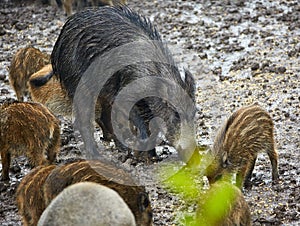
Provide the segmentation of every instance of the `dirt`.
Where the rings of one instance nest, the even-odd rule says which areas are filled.
[[[277,184],[272,184],[270,162],[265,153],[260,154],[254,171],[252,188],[243,192],[251,210],[253,225],[300,225],[300,138],[300,21],[300,6],[298,0],[262,0],[246,1],[240,0],[210,1],[206,0],[196,1],[176,1],[166,0],[148,1],[128,0],[128,4],[131,8],[148,17],[157,27],[163,38],[167,43],[180,67],[186,67],[193,73],[197,82],[197,140],[199,144],[211,145],[217,130],[228,115],[239,107],[258,101],[272,116],[275,124],[277,149],[279,154],[279,167],[280,179]],[[16,96],[8,81],[8,69],[12,57],[18,49],[30,44],[46,52],[50,53],[66,18],[61,10],[49,5],[25,1],[20,3],[2,0],[0,6],[0,99]],[[133,166],[130,159],[123,163],[120,160],[123,154],[117,150],[111,142],[103,154],[126,167],[141,178],[150,194],[154,213],[154,225],[184,225],[180,218],[182,210],[193,211],[193,205],[172,193],[166,191],[160,183],[153,178],[153,168],[157,168],[158,164],[147,165],[141,162]],[[10,173],[11,181],[8,183],[0,182],[0,225],[21,225],[20,217],[17,212],[14,195],[19,182],[30,169],[26,157],[19,157],[13,161]],[[63,163],[72,158],[82,158],[80,150],[82,143],[73,129],[71,122],[61,117],[61,129],[62,145],[58,163]],[[165,159],[177,159],[176,152],[169,147],[162,147],[159,154]]]

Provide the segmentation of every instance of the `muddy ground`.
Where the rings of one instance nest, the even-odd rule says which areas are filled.
[[[280,180],[278,184],[272,185],[269,159],[265,153],[260,154],[254,171],[252,190],[244,190],[244,195],[250,206],[254,225],[300,225],[300,138],[300,19],[300,3],[296,0],[257,0],[251,1],[235,0],[213,1],[204,0],[198,1],[177,1],[165,0],[149,1],[127,0],[131,8],[150,18],[157,27],[163,38],[168,44],[179,66],[189,68],[197,80],[197,139],[200,144],[211,145],[216,131],[228,115],[239,107],[254,102],[258,102],[269,111],[275,122],[277,148],[279,155],[279,166]],[[0,98],[16,97],[9,84],[7,67],[9,67],[12,57],[17,50],[30,44],[44,51],[50,53],[66,17],[62,11],[52,6],[26,2],[16,3],[6,0],[0,0]],[[154,179],[152,169],[159,164],[146,165],[142,162],[133,167],[128,159],[124,164],[120,160],[123,154],[114,149],[114,144],[106,144],[108,148],[105,152],[106,156],[117,161],[142,178],[150,194],[154,211],[154,225],[182,225],[180,218],[182,210],[193,211],[192,207],[175,195],[169,193]],[[14,199],[15,190],[19,182],[29,169],[26,158],[20,157],[13,162],[10,174],[11,183],[0,182],[0,225],[21,225]],[[69,158],[81,158],[80,148],[83,143],[75,139],[71,123],[62,117],[62,145],[58,163],[63,163]],[[166,147],[160,153],[165,159],[178,157],[170,148]]]

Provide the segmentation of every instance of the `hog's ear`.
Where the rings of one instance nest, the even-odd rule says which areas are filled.
[[[187,90],[189,95],[193,100],[194,101],[195,101],[195,97],[196,87],[195,80],[192,74],[189,70],[185,69],[184,68],[185,76],[185,83],[187,86]]]
[[[227,152],[223,152],[222,155],[222,166],[223,168],[227,168],[230,164],[229,160],[228,159],[228,153]]]
[[[150,208],[150,201],[148,197],[147,193],[141,192],[138,197],[138,203],[140,212],[144,212],[149,206]]]

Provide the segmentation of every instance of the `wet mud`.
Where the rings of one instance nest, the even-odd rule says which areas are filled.
[[[296,0],[260,0],[248,1],[238,0],[210,1],[206,0],[192,1],[181,0],[177,1],[166,0],[148,1],[128,0],[129,7],[150,18],[166,41],[178,64],[189,69],[197,80],[197,140],[199,144],[211,145],[218,129],[230,113],[247,104],[258,102],[271,114],[275,124],[276,147],[279,154],[279,169],[280,179],[277,184],[272,184],[270,163],[266,154],[260,154],[254,170],[251,189],[243,191],[251,211],[253,225],[300,225],[300,219],[300,114],[300,3]],[[53,6],[31,1],[15,1],[1,0],[0,5],[0,100],[9,97],[16,97],[8,81],[8,69],[12,57],[19,48],[32,45],[43,51],[51,53],[55,41],[66,18],[63,11]],[[124,154],[117,150],[113,143],[106,143],[107,149],[102,154],[116,162],[120,162],[127,169],[141,178],[150,194],[154,213],[154,225],[184,225],[180,220],[180,215],[188,203],[174,194],[167,192],[158,181],[154,181],[151,169],[157,164],[147,165],[141,162],[133,165],[131,159],[124,160]],[[10,173],[11,181],[8,183],[0,181],[0,225],[21,225],[15,202],[15,191],[21,179],[30,169],[26,157],[18,157],[12,163]],[[83,157],[80,150],[82,143],[78,134],[74,132],[71,121],[60,116],[62,145],[57,164]],[[164,158],[176,159],[177,155],[171,148],[162,147],[159,153]],[[96,137],[102,133],[98,129]]]

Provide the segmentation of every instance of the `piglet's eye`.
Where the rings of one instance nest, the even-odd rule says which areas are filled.
[[[223,160],[223,166],[222,164],[223,168],[227,168],[230,164],[230,161],[227,159],[226,158],[224,162]]]

